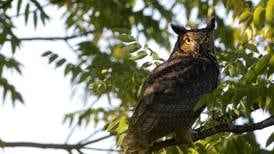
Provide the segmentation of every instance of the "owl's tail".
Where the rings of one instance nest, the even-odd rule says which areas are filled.
[[[129,132],[125,137],[123,140],[123,148],[129,153],[135,153],[133,154],[137,153],[139,154],[143,153],[147,153],[146,152],[152,144],[153,143],[149,143],[149,141],[146,136],[139,134],[134,134]]]

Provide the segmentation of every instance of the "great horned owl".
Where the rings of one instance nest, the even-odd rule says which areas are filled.
[[[206,28],[200,29],[194,29],[188,30],[181,26],[175,25],[171,25],[171,27],[178,36],[175,46],[168,60],[154,69],[144,83],[141,93],[140,99],[138,104],[129,123],[128,133],[122,142],[130,152],[135,152],[146,151],[152,144],[156,140],[175,131],[176,138],[183,142],[192,144],[191,133],[191,127],[200,114],[203,108],[196,111],[193,110],[195,105],[203,94],[212,92],[217,87],[219,72],[218,65],[214,51],[214,46],[213,31],[215,27],[215,20],[213,17],[207,25]]]

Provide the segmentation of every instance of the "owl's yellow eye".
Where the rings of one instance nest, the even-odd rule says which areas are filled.
[[[187,44],[191,44],[192,40],[188,38],[187,38],[183,41]]]
[[[205,43],[207,43],[209,41],[209,37],[205,37],[203,41]]]

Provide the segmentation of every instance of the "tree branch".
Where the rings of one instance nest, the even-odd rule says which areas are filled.
[[[94,139],[94,140],[83,143],[81,144],[84,146],[97,142],[108,138],[114,135],[111,134],[109,135],[107,135],[103,137],[96,139]]]
[[[121,150],[111,149],[107,149],[97,148],[87,147],[83,149],[95,150],[98,151],[102,151],[115,152],[123,152]]]
[[[73,39],[84,36],[88,34],[93,33],[93,31],[89,31],[87,32],[83,33],[85,34],[75,34],[70,36],[56,37],[32,37],[18,38],[18,40],[23,41],[65,41]],[[6,39],[6,41],[10,41],[13,39],[8,39],[10,38]]]
[[[68,151],[75,150],[87,149],[96,150],[95,148],[90,148],[85,146],[89,146],[88,145],[96,142],[98,142],[107,138],[111,137],[113,135],[108,135],[100,138],[89,141],[84,143],[72,144],[46,144],[42,143],[26,142],[7,142],[0,140],[0,147],[3,148],[23,147],[39,148],[48,149],[60,149]]]
[[[59,40],[64,41],[76,38],[82,36],[80,35],[70,35],[72,36],[57,37],[32,37],[26,38],[28,37],[24,38],[17,38],[21,41],[61,41]],[[7,41],[11,41],[11,39],[7,39]]]
[[[49,148],[54,149],[61,149],[69,151],[73,149],[79,149],[83,147],[81,144],[45,144],[41,143],[25,142],[7,142],[1,141],[0,147],[4,148],[21,147],[26,147],[41,148],[45,149]]]
[[[83,139],[78,142],[81,143],[85,142],[95,135],[103,130],[103,128],[101,128],[99,129],[94,131],[94,132]]]
[[[245,133],[243,132],[248,132],[261,129],[274,125],[274,116],[272,116],[258,123],[255,123],[242,125],[224,124],[224,123],[208,129],[194,133],[192,134],[192,138],[194,142],[200,140],[218,133],[225,132],[232,132],[238,134]],[[175,140],[174,138],[171,139],[159,142],[154,143],[152,147],[151,146],[150,151],[154,151],[157,150],[170,146],[178,145],[182,144],[184,144],[180,142]]]

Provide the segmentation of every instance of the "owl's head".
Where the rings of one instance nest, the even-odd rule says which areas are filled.
[[[175,49],[176,51],[174,52],[181,52],[193,55],[215,55],[214,50],[214,46],[213,31],[215,27],[215,18],[212,18],[208,23],[206,27],[201,29],[191,29],[189,30],[181,26],[177,25],[171,24],[171,27],[176,34],[178,34],[178,38]]]

